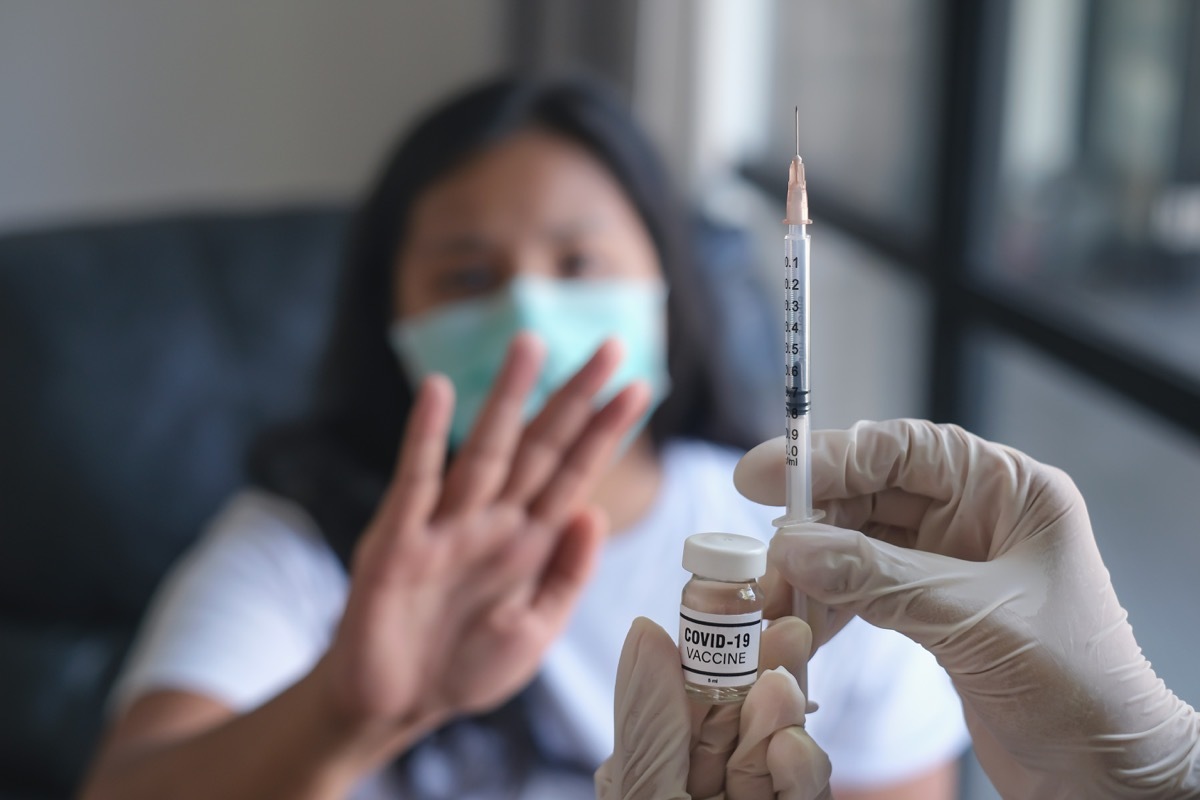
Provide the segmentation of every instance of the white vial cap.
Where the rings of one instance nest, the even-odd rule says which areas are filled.
[[[765,574],[767,563],[767,544],[759,539],[731,533],[709,532],[690,535],[685,541],[683,553],[683,566],[688,572],[704,577],[727,581],[751,581]]]

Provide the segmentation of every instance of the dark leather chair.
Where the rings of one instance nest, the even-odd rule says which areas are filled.
[[[157,581],[228,495],[246,482],[244,455],[258,431],[302,413],[312,396],[317,362],[331,326],[337,264],[347,219],[341,210],[312,208],[234,215],[200,215],[0,236],[0,800],[67,797],[75,789],[102,727],[106,695]],[[697,223],[702,285],[714,291],[715,359],[730,365],[729,393],[717,401],[735,404],[748,419],[762,419],[764,436],[775,430],[776,376],[781,353],[774,346],[775,316],[764,312],[746,237],[733,228]]]
[[[340,210],[310,208],[240,215],[206,215],[28,233],[0,238],[0,798],[60,798],[72,794],[101,728],[105,697],[156,582],[230,492],[244,482],[245,449],[260,429],[300,413],[311,398],[316,362],[331,324],[336,266],[346,218]]]

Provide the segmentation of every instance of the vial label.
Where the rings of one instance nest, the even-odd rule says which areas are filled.
[[[762,616],[762,611],[739,614],[725,615],[700,612],[681,605],[679,647],[685,680],[696,685],[719,687],[735,687],[753,684],[757,676]]]

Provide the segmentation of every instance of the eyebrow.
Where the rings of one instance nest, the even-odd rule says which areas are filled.
[[[473,233],[463,233],[459,234],[452,234],[438,239],[432,243],[428,249],[434,252],[448,254],[477,253],[488,249],[489,243],[486,238]]]
[[[473,232],[463,232],[450,234],[434,239],[426,249],[431,252],[450,255],[467,254],[475,254],[490,249],[491,243],[488,238]],[[603,217],[590,217],[590,218],[554,225],[543,230],[541,237],[557,243],[570,240],[581,235],[591,234],[610,227],[608,219]]]
[[[592,216],[582,220],[578,220],[549,227],[543,233],[543,237],[556,241],[568,240],[580,235],[591,234],[604,229],[610,227],[610,220],[605,217]]]

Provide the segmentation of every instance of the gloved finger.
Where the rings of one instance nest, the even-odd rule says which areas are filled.
[[[640,617],[635,619],[626,638],[618,665],[615,706],[615,743],[613,755],[597,773],[597,789],[602,797],[647,800],[687,800],[686,787],[689,768],[689,704],[684,689],[678,649],[669,635],[653,621]]]
[[[803,620],[810,629],[811,641],[809,656],[831,639],[854,617],[853,611],[829,607],[795,589],[772,564],[768,564],[767,574],[759,581],[765,593],[764,617],[770,620],[793,617]],[[802,689],[806,689],[806,681],[797,675]]]
[[[741,457],[735,467],[733,475],[734,485],[738,492],[752,501],[766,506],[783,506],[786,502],[786,491],[785,436],[780,436],[765,441],[754,447]]]
[[[848,531],[817,523],[789,528],[773,537],[767,556],[789,583],[830,606],[854,612],[876,626],[899,631],[941,656],[965,628],[976,624],[1001,605],[1011,603],[1028,590],[1024,582],[1012,579],[1011,570],[994,564],[970,562],[889,545],[853,531]]]
[[[891,542],[972,561],[985,561],[1006,551],[1032,533],[1022,528],[1022,519],[1037,520],[1066,512],[1085,513],[1082,500],[1069,476],[1008,447],[988,442],[954,425],[938,425],[922,420],[892,420],[884,422],[862,422],[845,431],[814,431],[812,461],[814,503],[827,512],[827,523],[869,532]],[[783,505],[785,475],[782,437],[765,442],[745,454],[735,469],[734,486],[749,499],[769,505]],[[1052,508],[1046,515],[1030,514],[1026,499]]]
[[[873,525],[881,529],[893,529],[914,534],[920,529],[934,501],[927,497],[896,488],[888,488],[872,494],[840,498],[822,497],[817,505],[827,514],[821,522],[839,527],[865,531],[866,527]]]
[[[726,800],[755,800],[773,797],[775,792],[773,779],[767,764],[767,753],[770,739],[776,732],[793,726],[802,727],[804,723],[806,700],[793,675],[781,667],[763,674],[747,696],[741,712],[738,746],[730,757],[726,771]]]
[[[738,704],[708,705],[692,700],[692,739],[690,747],[691,768],[687,788],[692,797],[713,797],[721,792],[725,784],[727,763],[738,744],[738,734],[743,706]],[[806,624],[798,618],[787,617],[771,624],[762,634],[760,649],[759,669],[760,675],[777,668],[785,669],[798,682],[803,682],[811,646],[811,632]]]
[[[760,647],[759,676],[781,667],[791,674],[799,684],[803,682],[812,648],[812,632],[807,623],[796,617],[787,616],[773,621],[762,634]]]
[[[768,564],[767,571],[759,580],[760,587],[765,595],[763,619],[772,620],[790,616],[798,616],[793,606],[792,596],[793,592],[792,588],[773,565]]]
[[[793,726],[776,732],[770,739],[767,750],[766,761],[777,800],[828,800],[832,797],[829,783],[831,778],[831,764],[827,755],[807,733],[804,728]]]
[[[807,663],[813,651],[813,632],[807,623],[801,617],[787,616],[769,622],[767,629],[762,633],[759,669],[760,676],[771,669],[783,668],[795,678],[801,689],[807,696]],[[807,711],[811,713],[817,710],[817,706],[809,701]]]
[[[908,546],[915,543],[916,534],[931,503],[930,498],[915,495],[900,489],[884,489],[876,493],[845,496],[843,487],[837,480],[814,474],[814,504],[825,513],[824,523],[838,527],[862,530],[872,526],[871,535],[878,533],[887,541]],[[783,505],[785,501],[785,437],[776,437],[753,448],[740,459],[734,470],[734,487],[750,500],[766,505]],[[823,444],[821,457],[814,456],[814,472],[833,469],[832,462],[851,444],[848,431],[821,431],[819,441]],[[765,614],[768,618],[798,613],[790,602],[784,607],[772,606],[770,594]],[[844,493],[830,495],[835,489]],[[829,639],[818,636],[819,643]]]
[[[690,768],[686,785],[689,796],[697,798],[715,798],[724,790],[726,765],[737,744],[742,705],[734,703],[717,705],[703,703],[689,698],[692,708],[692,735],[690,749]]]
[[[884,487],[851,495],[846,477],[837,473],[840,464],[848,458],[847,452],[855,446],[854,430],[866,430],[864,422],[851,431],[814,431],[813,477],[814,485],[814,503],[826,513],[825,524],[860,530],[870,522],[914,531],[918,529],[931,502],[929,497],[914,494],[904,489]],[[747,452],[736,465],[733,478],[736,489],[747,498],[764,505],[781,506],[785,504],[785,438],[781,436],[764,442]]]
[[[814,497],[828,500],[872,496],[870,521],[918,531],[914,548],[973,561],[985,561],[1005,552],[1031,533],[1022,527],[1069,512],[1083,512],[1083,502],[1069,477],[1055,468],[1043,465],[1016,450],[984,440],[954,425],[938,425],[922,420],[893,420],[877,423],[859,423],[848,431],[820,431],[813,434]],[[1030,513],[1037,504],[1051,507],[1047,514]]]
[[[897,489],[943,502],[949,501],[959,494],[966,475],[972,465],[972,440],[983,441],[956,426],[935,424],[925,420],[898,419],[879,422],[859,422],[847,430],[813,431],[814,494],[825,498],[836,499],[875,495],[889,489]],[[986,460],[996,460],[994,454]]]

